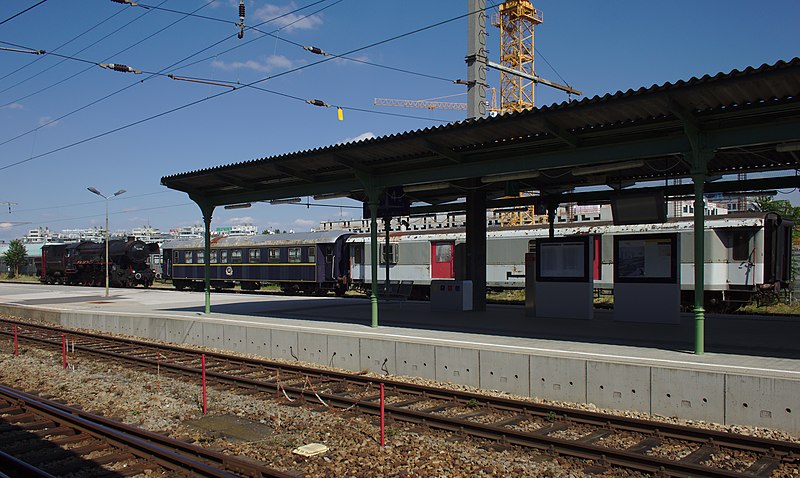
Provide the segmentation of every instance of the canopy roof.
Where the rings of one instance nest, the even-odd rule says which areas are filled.
[[[694,149],[713,153],[707,167],[708,175],[797,169],[800,163],[800,57],[767,65],[627,91],[482,119],[464,121],[370,139],[253,160],[163,177],[162,185],[188,193],[195,202],[211,206],[344,192],[362,201],[370,189],[403,186],[411,201],[437,204],[466,196],[466,192],[480,186],[490,198],[505,196],[510,189],[539,190],[546,194],[582,186],[603,185],[622,187],[638,182],[688,177],[693,173],[685,155]]]

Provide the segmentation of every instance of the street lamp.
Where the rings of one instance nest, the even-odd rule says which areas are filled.
[[[107,196],[103,194],[94,187],[88,187],[87,189],[91,192],[104,198],[105,200],[105,270],[105,297],[109,297],[109,246],[108,211],[108,201],[110,198],[118,196],[126,192],[124,189],[120,189],[111,196]]]

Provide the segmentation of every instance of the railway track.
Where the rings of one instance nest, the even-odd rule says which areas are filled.
[[[0,385],[0,470],[8,476],[31,477],[88,476],[135,476],[141,474],[166,477],[181,476],[225,478],[242,477],[265,477],[286,478],[291,476],[250,462],[213,452],[105,418],[56,402]]]
[[[380,380],[356,374],[343,373],[214,353],[205,353],[207,379],[217,387],[259,399],[279,400],[336,410],[346,409],[377,416],[380,410],[379,382],[385,386],[385,411],[387,418],[436,429],[461,433],[496,441],[498,447],[517,445],[547,454],[569,456],[593,461],[590,471],[597,472],[618,467],[665,477],[697,478],[756,477],[762,478],[792,476],[791,470],[800,465],[800,444],[552,406],[388,380]],[[16,324],[20,340],[46,347],[62,348],[62,334],[68,334],[77,354],[89,354],[151,372],[157,369],[162,373],[199,381],[201,362],[200,352],[175,346],[161,345],[8,320],[1,320],[0,335],[11,336]]]

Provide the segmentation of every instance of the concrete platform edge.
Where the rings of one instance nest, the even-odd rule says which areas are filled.
[[[757,426],[800,434],[800,379],[764,376],[764,372],[752,373],[708,370],[700,364],[695,367],[683,363],[679,366],[641,362],[637,364],[588,357],[562,352],[556,356],[535,350],[528,352],[504,351],[502,346],[489,350],[429,338],[418,340],[410,336],[382,339],[373,331],[322,331],[314,333],[303,327],[246,324],[237,326],[227,319],[215,318],[152,317],[133,314],[69,311],[0,303],[0,314],[50,323],[67,327],[126,334],[147,339],[157,339],[179,344],[186,343],[236,352],[248,352],[268,358],[296,359],[323,365],[334,364],[346,369],[431,378],[547,400],[594,404],[602,408],[637,411],[690,420],[699,420],[730,425]]]

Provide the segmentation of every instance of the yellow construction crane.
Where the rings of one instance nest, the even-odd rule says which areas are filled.
[[[438,100],[455,96],[461,96],[465,93],[452,95],[428,99],[416,100],[381,98],[374,98],[373,105],[378,106],[417,108],[448,110],[467,111],[467,103],[439,101]],[[496,90],[491,88],[492,101],[490,111],[495,112],[501,111],[497,107],[496,94]]]
[[[424,100],[409,100],[382,98],[374,98],[374,106],[389,106],[415,108],[435,109],[452,110],[467,110],[467,103],[447,102]]]
[[[543,13],[533,7],[529,0],[507,0],[498,7],[499,11],[492,23],[500,29],[500,61],[502,65],[515,71],[534,75],[534,26],[543,23]],[[505,111],[521,111],[533,108],[534,104],[534,80],[500,70],[500,76],[501,108]]]

